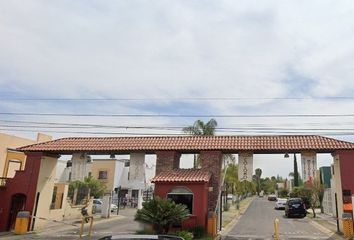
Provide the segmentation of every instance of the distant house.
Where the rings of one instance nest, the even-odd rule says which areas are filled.
[[[24,153],[11,150],[19,147],[37,143],[53,140],[51,136],[40,133],[37,134],[37,139],[35,140],[25,138],[7,134],[1,133],[0,134],[0,176],[6,178],[13,178],[15,174],[16,170],[24,170],[25,158],[26,158]]]

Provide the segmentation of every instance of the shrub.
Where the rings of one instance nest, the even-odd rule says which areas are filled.
[[[179,231],[177,232],[173,235],[180,237],[181,237],[185,240],[192,240],[193,238],[193,234],[191,232],[187,231]]]
[[[176,204],[176,203],[168,199],[163,199],[157,197],[147,202],[143,202],[143,208],[138,210],[135,216],[135,220],[144,223],[151,224],[155,233],[158,234],[165,234],[169,232],[170,226],[174,223],[178,223],[187,218],[189,213],[189,212],[185,205],[180,204]]]
[[[202,226],[198,226],[188,229],[188,231],[193,233],[194,238],[200,238],[204,236],[205,234],[205,228]]]

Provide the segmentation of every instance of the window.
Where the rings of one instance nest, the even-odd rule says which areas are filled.
[[[102,180],[106,180],[108,177],[107,171],[99,171],[98,178],[98,179]]]
[[[132,198],[138,198],[139,196],[139,190],[133,189],[132,192]]]
[[[184,204],[187,208],[188,209],[190,214],[194,213],[193,212],[193,194],[189,189],[182,187],[175,187],[171,192],[167,194],[167,198],[172,200],[177,204]]]
[[[54,186],[52,197],[51,206],[50,204],[50,209],[55,209],[57,193],[57,186]]]
[[[130,161],[125,161],[124,165],[125,167],[129,167],[130,165]]]

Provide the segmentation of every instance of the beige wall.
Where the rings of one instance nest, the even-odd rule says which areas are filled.
[[[52,199],[53,191],[54,187],[54,183],[56,172],[56,165],[58,160],[54,157],[43,157],[41,160],[40,170],[38,180],[36,193],[40,193],[38,204],[36,217],[41,217],[48,218],[50,215],[50,206]],[[48,221],[37,219],[35,223],[34,229],[36,230],[44,227],[47,222]]]
[[[8,169],[5,169],[5,165],[7,153],[7,149],[10,148],[16,148],[27,145],[34,144],[38,142],[48,141],[52,140],[52,137],[44,134],[38,134],[37,136],[37,140],[28,139],[11,135],[0,133],[0,172],[1,176],[5,176],[4,174],[8,175],[4,172],[4,171]]]
[[[340,159],[339,160],[339,155],[335,155],[334,158],[333,164],[334,168],[334,174],[335,190],[337,195],[338,217],[340,218],[342,217],[343,209],[343,204],[342,187],[340,171],[340,167],[339,163]],[[341,232],[343,232],[343,228],[342,221],[339,221],[339,227]]]
[[[116,161],[115,159],[114,159],[109,159],[105,160],[94,160],[92,164],[92,171],[91,173],[93,178],[100,180],[103,184],[105,184],[107,192],[111,192],[114,188],[115,167]],[[107,171],[107,179],[99,179],[99,171]]]
[[[71,205],[70,199],[67,199],[66,202],[66,207],[64,211],[64,220],[79,219],[83,218],[82,217],[81,212],[81,208],[85,206],[83,205]],[[91,198],[87,207],[88,213],[90,216],[92,212],[93,202],[93,198]]]

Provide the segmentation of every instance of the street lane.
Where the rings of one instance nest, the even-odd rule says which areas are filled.
[[[256,239],[273,239],[274,225],[273,226],[274,219],[278,218],[280,221],[280,235],[281,239],[329,239],[329,236],[319,230],[312,224],[310,219],[306,218],[285,218],[284,214],[284,210],[274,210],[275,203],[267,200],[266,198],[255,198],[239,221],[223,239],[228,240],[234,240],[238,239],[242,240],[249,239],[253,240]]]

